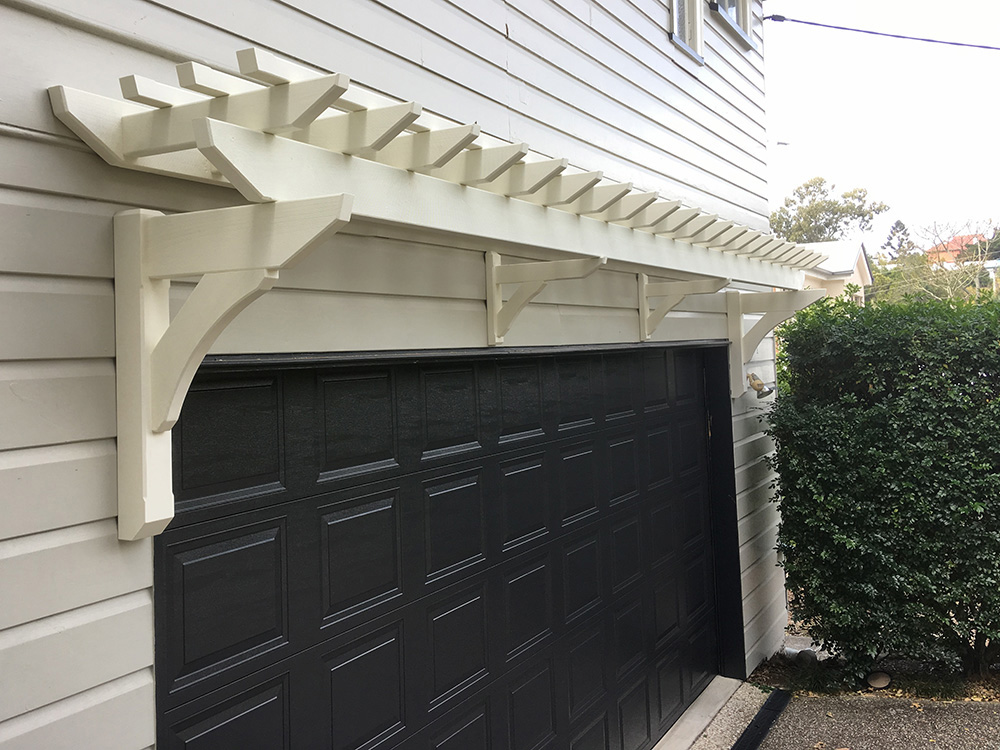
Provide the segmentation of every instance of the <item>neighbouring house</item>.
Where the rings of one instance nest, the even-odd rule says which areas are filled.
[[[974,248],[980,245],[985,246],[988,240],[983,234],[969,234],[967,235],[957,235],[949,240],[938,244],[930,248],[925,252],[931,265],[948,265],[953,266],[959,262],[959,256],[968,248]]]
[[[861,288],[853,296],[856,301],[863,304],[865,300],[864,288],[874,283],[869,259],[864,244],[856,240],[839,240],[814,243],[807,243],[803,246],[828,257],[816,266],[805,271],[805,287],[826,290],[828,296],[835,297],[842,295],[848,285],[855,285]]]
[[[821,295],[803,288],[803,274],[824,256],[767,234],[761,1],[375,0],[251,2],[23,0],[0,5],[5,76],[0,87],[0,622],[0,749],[115,748],[434,748],[441,750],[652,749],[703,691],[721,695],[780,646],[786,617],[761,406],[746,375],[774,381],[772,327]]]

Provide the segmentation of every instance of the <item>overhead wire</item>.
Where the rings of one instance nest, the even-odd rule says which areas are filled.
[[[1000,51],[1000,47],[996,46],[951,41],[913,36],[848,27],[790,18],[783,15],[774,14],[763,17],[765,21],[770,20],[777,22],[787,22],[837,30],[898,39],[968,48]]]

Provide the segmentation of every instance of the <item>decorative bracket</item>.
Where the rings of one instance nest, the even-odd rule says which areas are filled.
[[[669,311],[678,305],[689,295],[704,294],[713,294],[732,283],[730,278],[718,278],[690,281],[649,282],[647,274],[638,274],[638,294],[640,310],[641,341],[648,340]],[[649,303],[652,298],[662,298],[656,309],[651,309]]]
[[[515,318],[528,303],[544,289],[548,282],[563,279],[578,279],[588,277],[608,262],[606,257],[540,262],[530,262],[502,265],[499,253],[489,250],[486,254],[486,293],[488,328],[488,342],[491,347],[503,343],[504,336],[510,328]],[[520,285],[506,302],[503,301],[501,285],[515,283]]]
[[[766,335],[781,323],[787,320],[800,310],[826,296],[826,290],[806,289],[808,290],[746,294],[735,291],[727,291],[726,298],[730,345],[730,375],[731,397],[736,398],[746,391],[746,378],[743,369],[749,362],[754,352]],[[743,331],[743,314],[763,314],[745,334]]]
[[[289,266],[343,227],[351,217],[352,195],[338,195],[309,199],[169,215],[147,210],[128,210],[115,216],[116,381],[117,387],[119,539],[133,540],[161,533],[173,516],[171,432],[198,366],[216,339],[240,311],[274,285],[281,269]],[[202,277],[172,321],[169,310],[169,289],[172,278]]]

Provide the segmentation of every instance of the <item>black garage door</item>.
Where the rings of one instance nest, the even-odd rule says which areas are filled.
[[[156,543],[156,674],[159,748],[281,748],[491,750],[640,750],[652,747],[719,669],[709,494],[708,439],[702,350],[647,349],[354,362],[341,360],[202,367],[174,433],[177,518]]]

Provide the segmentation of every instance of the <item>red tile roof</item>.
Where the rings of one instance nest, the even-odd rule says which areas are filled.
[[[938,263],[955,263],[962,250],[969,246],[977,243],[986,241],[986,237],[981,234],[970,234],[968,235],[958,235],[947,241],[939,244],[927,250],[926,254],[931,262]]]

